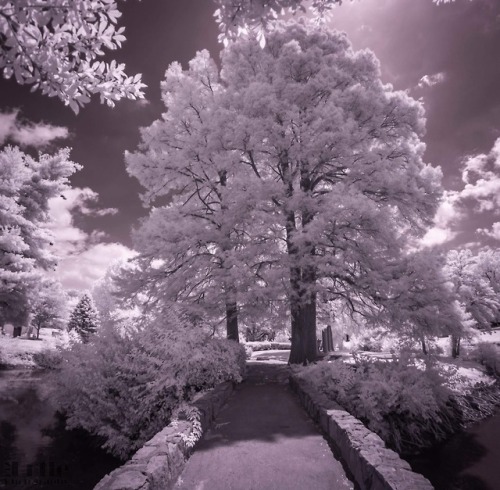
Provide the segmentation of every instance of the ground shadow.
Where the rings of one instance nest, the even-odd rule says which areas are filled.
[[[247,440],[258,440],[273,443],[284,437],[306,437],[317,434],[317,430],[292,392],[288,384],[289,371],[287,365],[272,365],[255,362],[249,363],[247,375],[244,381],[236,387],[235,392],[221,411],[218,416],[213,427],[204,439],[197,447],[197,451],[206,451],[222,445],[226,446]]]

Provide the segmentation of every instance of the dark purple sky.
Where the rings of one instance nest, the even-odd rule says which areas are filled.
[[[393,83],[396,89],[408,89],[412,96],[423,99],[427,110],[426,161],[443,167],[445,188],[460,192],[464,187],[461,177],[461,167],[466,156],[489,152],[500,135],[500,0],[457,0],[453,3],[437,6],[430,0],[360,0],[353,3],[346,2],[334,12],[333,26],[346,31],[355,48],[371,47],[381,61],[384,82]],[[214,5],[208,0],[130,0],[118,3],[123,13],[121,24],[126,26],[127,41],[122,49],[111,54],[120,62],[126,62],[128,74],[143,73],[143,80],[148,86],[146,91],[147,105],[129,101],[120,101],[113,110],[95,100],[76,116],[58,100],[30,93],[29,88],[17,86],[13,81],[0,80],[0,113],[19,108],[21,118],[38,123],[43,122],[69,128],[70,138],[57,144],[73,147],[72,158],[85,167],[72,180],[74,186],[90,188],[99,194],[99,206],[117,208],[118,214],[90,218],[77,213],[73,216],[74,224],[89,234],[93,231],[105,231],[107,235],[99,240],[120,242],[130,247],[129,230],[145,212],[138,197],[140,189],[137,183],[126,174],[123,153],[136,147],[139,140],[138,128],[149,124],[163,112],[159,87],[168,64],[176,60],[186,66],[198,49],[208,49],[216,59],[221,46],[217,42],[218,30],[213,18]],[[472,200],[461,206],[462,220],[456,221],[456,212],[449,209],[443,214],[442,228],[455,227],[454,233],[460,232],[451,244],[480,241],[498,245],[498,241],[477,232],[478,228],[490,229],[500,218],[491,212],[476,213],[471,209],[476,205]],[[424,76],[436,84],[420,82]],[[494,163],[496,175],[500,177],[500,163],[496,168]]]

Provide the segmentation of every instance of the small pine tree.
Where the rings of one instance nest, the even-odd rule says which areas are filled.
[[[68,324],[68,331],[75,330],[79,335],[84,343],[89,342],[90,335],[95,334],[99,325],[98,313],[89,295],[84,294],[72,312]]]

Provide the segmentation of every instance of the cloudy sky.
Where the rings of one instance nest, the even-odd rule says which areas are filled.
[[[355,48],[371,48],[380,60],[384,80],[424,101],[427,112],[426,160],[443,168],[446,197],[436,219],[436,227],[426,236],[426,243],[453,247],[462,245],[485,244],[496,246],[500,243],[500,139],[500,69],[500,2],[496,0],[462,0],[437,6],[430,0],[357,0],[345,3],[333,13],[332,27],[346,31]],[[112,54],[118,61],[127,63],[128,74],[141,73],[147,86],[145,102],[121,101],[113,110],[94,101],[76,116],[58,100],[31,93],[27,87],[17,86],[14,81],[0,80],[0,144],[17,144],[30,151],[43,148],[48,152],[58,146],[72,146],[72,158],[84,167],[72,180],[74,190],[62,200],[51,203],[58,250],[63,257],[58,272],[66,286],[79,289],[87,288],[113,260],[131,254],[130,230],[146,212],[139,199],[140,186],[126,174],[123,156],[124,150],[134,150],[139,140],[138,128],[149,124],[163,112],[159,84],[169,63],[179,60],[185,67],[197,50],[208,49],[216,60],[220,49],[211,0],[130,0],[118,4],[123,13],[121,24],[126,26],[127,41],[122,49]]]

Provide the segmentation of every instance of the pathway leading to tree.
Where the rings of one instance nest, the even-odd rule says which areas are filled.
[[[249,364],[249,376],[237,389],[219,415],[214,426],[205,436],[188,462],[174,490],[302,490],[306,489],[323,490],[352,490],[354,485],[347,477],[340,463],[333,455],[326,441],[309,418],[288,386],[288,371],[286,365],[264,364],[254,361]]]

